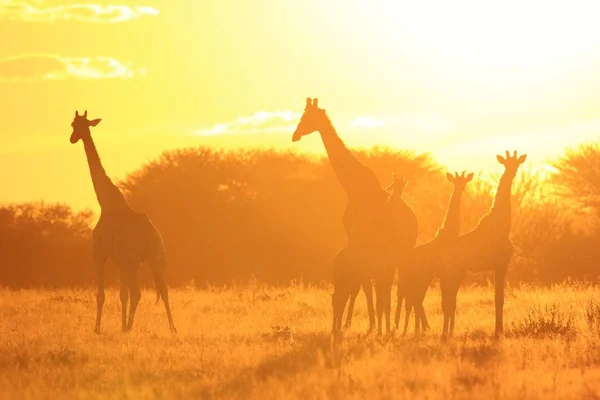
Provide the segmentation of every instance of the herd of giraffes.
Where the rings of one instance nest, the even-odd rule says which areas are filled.
[[[332,296],[333,318],[332,335],[339,337],[343,328],[350,328],[356,298],[362,286],[366,295],[369,320],[369,332],[376,330],[381,335],[385,327],[387,333],[391,333],[391,288],[397,271],[398,279],[395,324],[399,329],[401,305],[405,304],[404,334],[407,330],[410,314],[414,311],[416,337],[429,328],[423,304],[424,297],[433,278],[439,277],[444,318],[442,338],[450,337],[454,331],[457,293],[466,272],[495,271],[495,335],[502,335],[505,276],[514,249],[509,238],[511,224],[511,186],[519,166],[525,161],[526,155],[517,156],[517,152],[496,158],[506,168],[500,179],[492,206],[471,232],[460,235],[460,214],[461,196],[474,174],[447,174],[447,178],[454,186],[443,222],[433,240],[415,247],[418,230],[418,221],[413,211],[401,197],[408,181],[403,177],[395,178],[384,190],[373,171],[357,159],[340,138],[324,109],[319,108],[318,99],[307,98],[304,112],[292,137],[294,143],[310,133],[319,132],[331,164],[348,200],[342,222],[347,234],[347,244],[335,256],[333,262],[333,276],[334,292]],[[95,332],[100,333],[103,306],[105,298],[105,263],[109,257],[119,266],[121,279],[122,331],[131,331],[141,294],[137,281],[137,268],[146,261],[153,273],[157,290],[157,301],[163,299],[171,332],[176,332],[170,308],[167,285],[164,278],[165,252],[160,234],[147,216],[132,209],[119,189],[106,174],[91,136],[90,128],[98,125],[100,119],[89,120],[86,111],[81,116],[76,110],[70,143],[83,142],[94,188],[101,210],[101,215],[93,231],[93,260],[98,283]],[[343,315],[348,303],[346,322],[342,328]],[[373,304],[373,281],[377,301]]]

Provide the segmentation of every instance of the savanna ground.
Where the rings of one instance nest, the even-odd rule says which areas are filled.
[[[508,287],[505,309],[506,336],[497,342],[493,337],[493,286],[464,288],[459,294],[456,335],[446,343],[440,341],[442,318],[438,287],[430,289],[425,306],[433,329],[420,341],[397,334],[387,338],[365,337],[367,318],[363,294],[358,299],[354,327],[346,333],[340,349],[341,359],[334,357],[329,336],[331,317],[329,288],[305,288],[298,286],[271,289],[253,283],[247,286],[222,289],[197,290],[192,288],[171,290],[172,307],[179,333],[170,335],[162,305],[154,305],[154,292],[144,291],[133,332],[126,334],[120,332],[120,304],[117,288],[108,288],[102,334],[94,335],[95,298],[93,290],[19,291],[0,290],[0,389],[2,398],[31,399],[54,398],[339,398],[600,398],[600,338],[598,334],[600,287],[562,285],[549,288]]]

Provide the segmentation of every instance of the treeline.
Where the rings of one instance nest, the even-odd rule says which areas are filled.
[[[64,286],[78,286],[90,283],[94,278],[91,265],[91,224],[94,216],[91,211],[76,212],[66,205],[58,204],[29,203],[0,207],[0,286],[15,288],[35,286],[53,287]]]
[[[128,176],[120,185],[132,207],[148,214],[163,236],[167,253],[167,276],[171,286],[185,285],[193,280],[197,285],[241,283],[253,278],[275,284],[298,280],[317,282],[330,280],[332,255],[344,244],[345,236],[341,222],[345,204],[345,196],[327,159],[271,150],[223,151],[208,148],[194,148],[168,152]],[[521,171],[513,186],[513,220],[512,237],[516,250],[510,269],[510,278],[514,281],[557,282],[565,279],[596,280],[599,274],[600,238],[596,223],[600,213],[600,146],[592,143],[568,152],[555,163],[555,171],[546,175]],[[25,204],[0,207],[0,285],[11,287],[77,285],[94,284],[94,276],[91,261],[91,228],[96,218],[89,212],[76,212],[65,205]],[[403,196],[419,217],[419,243],[432,239],[442,220],[452,187],[445,177],[445,170],[428,155],[374,148],[369,151],[357,151],[358,157],[375,170],[383,186],[390,181],[392,172],[406,175],[411,180]],[[470,182],[463,197],[462,232],[473,228],[490,207],[498,176],[483,175]],[[490,278],[490,274],[472,275],[471,280],[481,281]],[[141,277],[150,283],[148,271],[142,267]],[[115,267],[108,267],[110,274],[116,278]]]

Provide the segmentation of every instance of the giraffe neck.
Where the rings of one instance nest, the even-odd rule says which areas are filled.
[[[382,194],[387,198],[383,192],[373,172],[358,160],[346,146],[342,140],[338,135],[330,120],[327,117],[327,122],[319,130],[320,135],[327,153],[330,162],[338,179],[349,198],[354,197],[368,196],[372,193],[361,193],[366,187],[368,192],[374,188]]]
[[[489,215],[494,217],[503,219],[510,223],[511,217],[511,191],[514,174],[510,174],[505,171],[501,177],[500,177],[495,197],[491,207]]]
[[[446,213],[442,225],[438,231],[436,237],[457,237],[460,233],[460,216],[461,200],[463,192],[462,188],[458,189],[455,187],[449,201]]]
[[[118,188],[113,183],[107,175],[103,167],[98,153],[93,140],[90,135],[84,135],[82,138],[94,189],[100,206],[103,211],[110,210],[117,210],[124,205],[129,208],[123,196]]]
[[[496,235],[506,236],[510,233],[511,225],[511,192],[512,182],[514,178],[514,174],[510,174],[505,171],[500,178],[495,197],[489,212],[481,219],[477,227],[485,231],[492,232]]]
[[[319,129],[319,132],[331,164],[337,175],[344,175],[344,170],[343,166],[347,163],[347,159],[354,158],[342,140],[338,135],[331,121],[327,117],[327,123]]]

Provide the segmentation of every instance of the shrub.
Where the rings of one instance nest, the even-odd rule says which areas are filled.
[[[554,303],[550,305],[545,305],[543,309],[538,305],[530,307],[526,316],[522,319],[512,323],[512,328],[510,334],[513,336],[521,336],[540,337],[550,335],[571,336],[576,333],[575,322],[571,309],[568,313],[562,312],[558,304]]]
[[[600,334],[600,303],[592,299],[588,303],[585,308],[586,321],[591,332],[595,334]]]

